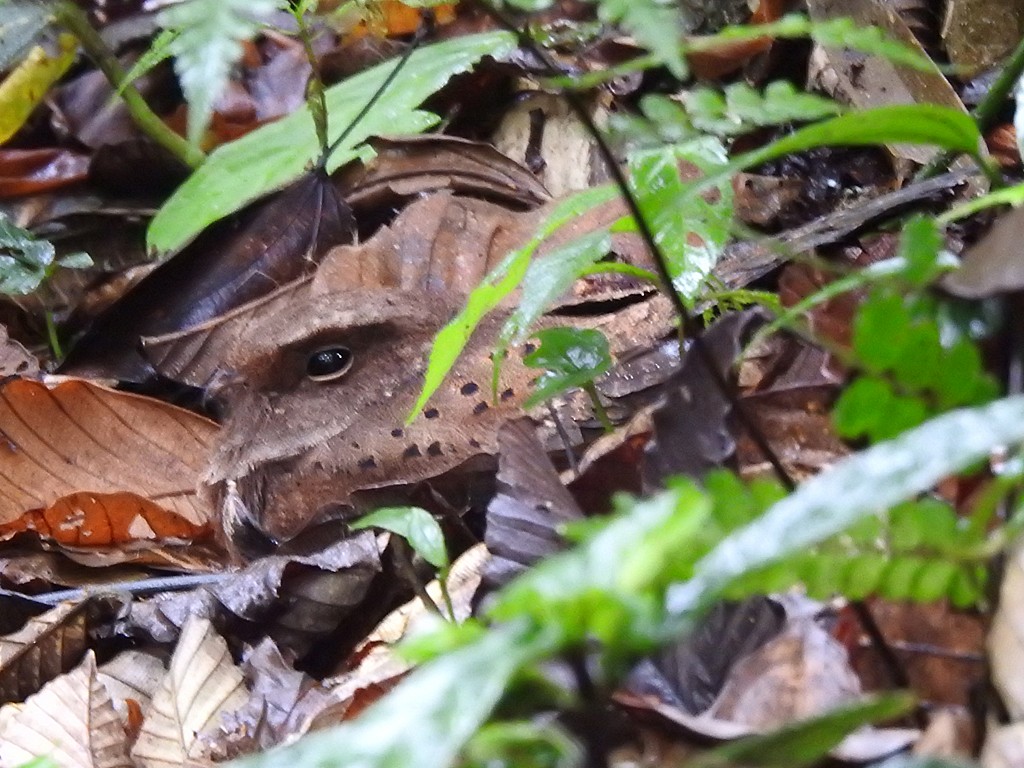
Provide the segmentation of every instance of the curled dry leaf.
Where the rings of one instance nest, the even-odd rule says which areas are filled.
[[[125,725],[115,709],[109,693],[98,677],[94,653],[89,651],[82,662],[73,670],[51,681],[19,707],[9,705],[0,710],[0,763],[6,766],[19,766],[36,757],[47,757],[59,768],[130,768],[132,764],[127,754]]]
[[[393,651],[394,646],[416,628],[417,624],[435,616],[425,607],[423,601],[417,597],[389,613],[352,653],[349,662],[350,671],[324,683],[330,688],[330,701],[310,722],[311,726],[320,727],[352,718],[389,690],[411,669],[411,664]],[[447,585],[457,623],[465,621],[471,614],[473,600],[489,560],[489,555],[484,545],[478,544],[465,552],[453,563],[448,576]],[[444,609],[439,582],[435,579],[426,588],[434,603]]]
[[[497,492],[487,507],[485,543],[492,556],[487,564],[486,575],[488,586],[496,588],[503,585],[541,559],[562,550],[565,542],[558,528],[566,523],[583,519],[583,514],[573,497],[562,483],[543,446],[536,436],[533,423],[525,418],[505,424],[499,431],[497,439],[499,448],[497,482]]]
[[[190,616],[213,620],[219,626],[231,624],[242,634],[269,634],[284,648],[303,654],[314,640],[331,632],[360,605],[381,566],[379,545],[372,533],[365,532],[346,539],[331,537],[328,544],[315,551],[276,555],[262,558],[245,568],[225,575],[218,583],[187,592],[168,593],[134,604],[121,629],[128,634],[146,636],[158,642],[172,642]]]
[[[67,602],[29,620],[23,628],[0,639],[0,701],[7,702],[20,701],[39,690],[41,686],[76,665],[87,648],[87,602]]]
[[[214,630],[208,620],[193,617],[184,626],[168,670],[148,709],[138,738],[131,751],[131,756],[141,768],[182,768],[200,759],[202,750],[201,734],[218,725],[221,714],[241,708],[247,697],[241,671],[235,666],[225,642]]]
[[[252,752],[263,751],[298,738],[308,730],[312,719],[335,701],[323,685],[305,673],[294,668],[294,659],[285,657],[270,638],[266,638],[248,652],[243,661],[242,670],[250,685],[249,698],[239,709],[225,714],[219,727],[201,737],[207,743],[206,752],[216,760],[229,759]]]
[[[10,535],[31,529],[62,544],[106,547],[139,540],[196,539],[208,533],[212,516],[209,505],[197,495],[197,481],[218,428],[213,422],[160,401],[107,389],[85,381],[66,381],[51,389],[39,382],[15,378],[0,388],[0,456],[0,534]]]

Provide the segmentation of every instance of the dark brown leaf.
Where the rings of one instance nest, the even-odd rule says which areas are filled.
[[[39,690],[44,684],[78,664],[87,647],[87,601],[77,603],[66,602],[30,620],[23,628],[0,639],[0,702],[20,701]]]

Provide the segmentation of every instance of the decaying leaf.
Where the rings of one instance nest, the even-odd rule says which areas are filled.
[[[485,542],[492,556],[487,565],[486,576],[488,587],[499,587],[541,559],[560,551],[565,544],[558,526],[583,518],[583,513],[560,479],[536,434],[532,422],[524,419],[508,423],[499,430],[497,438],[499,449],[497,481],[497,492],[488,506]]]
[[[376,627],[354,650],[348,663],[349,671],[325,682],[330,691],[331,703],[315,716],[311,724],[318,727],[345,719],[350,719],[398,682],[413,666],[393,651],[393,647],[427,619],[436,619],[425,606],[421,598],[417,597],[392,611]],[[464,621],[470,616],[473,600],[490,557],[484,545],[476,545],[461,555],[452,565],[446,583],[457,623]],[[436,579],[425,587],[435,605],[445,609],[439,584]]]
[[[868,55],[846,50],[822,49],[817,63],[818,79],[824,91],[858,108],[867,108],[890,104],[932,103],[963,111],[965,107],[948,81],[937,70],[926,72],[899,65],[880,55]],[[877,25],[905,45],[920,52],[923,60],[927,58],[913,34],[899,15],[879,0],[809,0],[808,7],[812,19],[817,21],[852,16],[860,26]],[[928,162],[938,151],[932,147],[901,145],[892,149],[898,156],[922,164]]]
[[[82,662],[73,670],[51,681],[19,707],[8,705],[0,710],[0,761],[4,765],[21,765],[36,757],[48,757],[58,768],[130,768],[132,763],[128,756],[125,726],[115,709],[110,695],[98,677],[94,653],[89,651]]]
[[[15,378],[0,388],[0,454],[4,455],[0,478],[0,529],[8,534],[31,529],[60,542],[77,545],[108,545],[143,539],[193,539],[208,531],[212,516],[209,506],[196,494],[197,479],[218,429],[213,422],[159,401],[111,390],[85,381],[66,381],[51,389],[39,382]]]
[[[166,672],[166,661],[153,654],[129,648],[98,668],[98,678],[109,692],[115,707],[127,722],[132,707],[136,707],[140,710],[148,708],[152,698],[161,685]]]
[[[200,758],[201,733],[218,725],[222,713],[235,710],[244,704],[246,697],[242,672],[235,666],[225,643],[206,619],[192,618],[184,625],[168,670],[148,709],[138,738],[131,751],[132,757],[141,768],[183,768]]]
[[[39,373],[39,361],[19,343],[9,338],[6,328],[0,324],[0,378],[6,378],[10,376],[18,376],[33,377]]]
[[[3,702],[20,701],[39,690],[42,685],[75,666],[87,648],[87,604],[68,602],[29,620],[23,628],[0,639],[0,698]]]
[[[381,569],[379,549],[376,539],[368,532],[345,539],[338,531],[326,536],[321,530],[317,549],[281,554],[265,557],[237,572],[225,574],[223,581],[188,592],[165,593],[148,601],[135,603],[122,628],[129,634],[151,638],[159,642],[172,642],[188,619],[196,616],[211,620],[219,626],[231,626],[242,635],[269,635],[283,648],[304,654],[312,641],[330,633],[360,605],[374,577]]]
[[[250,688],[247,701],[237,710],[225,713],[218,727],[206,733],[201,737],[205,744],[204,751],[218,761],[229,759],[253,752],[264,751],[278,745],[291,742],[306,732],[313,718],[331,704],[333,700],[322,684],[293,666],[294,660],[283,654],[270,639],[264,639],[258,646],[249,650],[243,660],[242,669]]]
[[[966,298],[980,298],[1020,290],[1024,285],[1024,264],[1019,257],[1019,246],[1024,228],[1024,208],[1014,208],[1001,215],[982,239],[969,248],[963,256],[959,269],[943,277],[942,287],[954,294]]]

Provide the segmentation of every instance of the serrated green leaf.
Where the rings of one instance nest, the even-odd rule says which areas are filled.
[[[544,372],[536,383],[533,392],[523,406],[528,408],[571,389],[583,386],[608,370],[612,363],[607,339],[599,330],[558,327],[540,330],[534,335],[539,341],[539,347],[533,352],[523,357],[523,361],[526,366],[544,369]]]
[[[253,38],[268,16],[280,6],[279,0],[184,0],[162,9],[157,18],[158,24],[173,34],[160,39],[174,59],[175,69],[188,105],[187,136],[191,144],[198,145],[213,113],[214,104],[228,83],[231,69],[241,56],[243,50],[242,43]]]
[[[933,218],[915,214],[904,226],[900,241],[898,256],[903,258],[906,264],[904,272],[906,279],[916,285],[924,286],[936,277],[940,271],[939,256],[943,243],[943,238]]]
[[[29,232],[15,225],[0,215],[0,293],[11,295],[25,295],[35,291],[48,276],[54,262],[55,250],[52,244],[44,240],[38,240]]]
[[[646,48],[678,78],[683,79],[687,73],[687,68],[681,49],[683,22],[678,6],[670,0],[598,0],[598,14],[602,21],[620,24],[635,37],[638,43]]]
[[[701,130],[715,135],[730,136],[748,132],[754,128],[788,123],[813,121],[839,114],[843,109],[831,99],[797,90],[789,81],[776,81],[769,84],[762,94],[745,83],[738,83],[727,86],[723,94],[716,89],[704,88],[684,93],[681,98],[686,107],[686,112],[693,125]]]
[[[179,30],[169,29],[163,29],[154,38],[149,47],[125,75],[120,85],[115,92],[119,95],[130,85],[150,71],[159,64],[172,56],[172,44],[180,34]]]
[[[439,525],[430,513],[420,507],[386,507],[378,509],[354,522],[351,527],[354,531],[374,527],[389,531],[403,537],[415,551],[429,563],[440,570],[450,565],[443,533]]]
[[[318,158],[320,150],[310,114],[304,108],[217,149],[159,210],[147,233],[148,248],[164,256],[177,251],[211,223],[238,210],[250,202],[283,187],[298,178]],[[420,48],[411,55],[405,69],[413,75],[392,84],[384,98],[380,99],[329,159],[329,172],[359,156],[358,146],[371,135],[419,133],[437,122],[437,116],[415,108],[447,82],[450,77],[469,68],[484,55],[503,56],[515,46],[514,38],[504,31],[470,35]],[[390,60],[325,90],[331,141],[335,141],[384,82],[396,64]]]
[[[727,157],[722,143],[710,136],[685,143],[652,150],[640,150],[630,154],[628,161],[630,186],[656,242],[666,258],[675,289],[689,305],[694,303],[730,238],[733,213],[733,190],[731,182],[722,179],[712,192],[706,195],[686,195],[685,191],[696,184],[682,180],[679,167],[681,162],[692,164],[704,171],[714,168]],[[615,225],[616,230],[631,228],[635,225],[629,217]]]
[[[904,353],[906,339],[910,329],[911,321],[909,312],[901,296],[893,292],[880,292],[875,294],[861,306],[854,321],[853,336],[853,347],[861,364],[870,371],[885,371],[891,369]]]
[[[1024,395],[999,400],[977,408],[957,410],[935,418],[887,442],[878,444],[844,459],[808,481],[752,523],[731,534],[696,564],[694,579],[670,589],[669,606],[679,614],[694,611],[743,573],[783,560],[787,555],[816,546],[863,518],[932,488],[937,482],[987,457],[995,449],[1024,441]]]
[[[843,437],[854,439],[867,435],[874,434],[884,411],[892,395],[890,386],[883,380],[869,376],[863,376],[858,378],[845,388],[833,408],[832,417],[833,424],[838,434]]]

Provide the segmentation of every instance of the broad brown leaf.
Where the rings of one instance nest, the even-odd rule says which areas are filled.
[[[155,400],[107,389],[84,381],[67,381],[51,389],[39,382],[15,378],[0,388],[0,435],[0,531],[8,534],[31,529],[66,544],[107,545],[142,539],[195,538],[205,533],[211,521],[210,507],[196,495],[197,479],[218,429],[215,424],[196,415]]]
[[[10,197],[34,194],[66,186],[84,181],[88,176],[89,157],[68,150],[52,149],[2,149],[0,153],[0,197]]]
[[[94,653],[89,651],[80,665],[50,682],[7,716],[0,709],[0,763],[7,766],[21,765],[36,757],[47,757],[60,768],[129,768],[133,765],[128,757],[125,726],[115,709],[110,695],[98,677]]]

